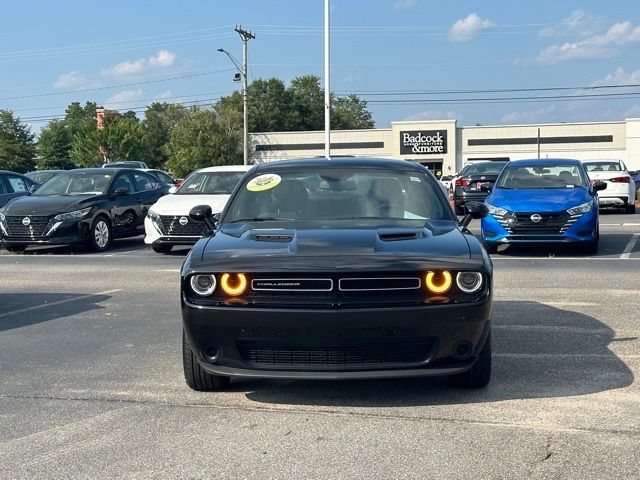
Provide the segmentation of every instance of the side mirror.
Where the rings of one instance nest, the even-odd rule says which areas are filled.
[[[189,218],[194,221],[199,222],[204,222],[207,227],[212,231],[215,230],[217,223],[218,219],[217,215],[213,216],[211,207],[208,205],[199,205],[191,209],[189,213]]]
[[[597,180],[593,182],[593,190],[596,192],[604,190],[608,187],[607,186],[606,182],[599,180]]]
[[[178,187],[177,186],[173,186],[169,188],[168,193],[171,194],[175,194],[178,189]]]
[[[124,187],[119,187],[112,193],[112,197],[118,197],[130,195],[130,191],[128,188]]]
[[[472,220],[485,218],[489,214],[489,210],[485,204],[481,202],[470,201],[465,204],[467,214],[463,218],[460,223],[463,228],[467,228],[471,221]]]

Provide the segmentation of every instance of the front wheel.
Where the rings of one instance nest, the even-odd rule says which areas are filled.
[[[111,227],[107,219],[103,216],[99,216],[94,221],[90,229],[89,236],[86,243],[89,248],[94,251],[103,251],[108,248],[112,240]]]
[[[172,245],[160,244],[152,244],[152,250],[157,253],[161,253],[165,254],[171,252],[173,246]]]
[[[192,389],[198,391],[211,391],[220,390],[226,388],[230,385],[230,377],[211,374],[205,371],[200,365],[191,348],[190,342],[183,330],[183,367],[185,379],[188,386]]]
[[[627,205],[625,208],[625,213],[628,214],[635,214],[636,211],[635,204],[630,204],[632,205]]]
[[[492,356],[491,335],[490,331],[484,345],[477,359],[472,368],[467,371],[460,374],[450,375],[448,378],[449,383],[454,386],[464,388],[483,388],[487,386],[491,377]]]

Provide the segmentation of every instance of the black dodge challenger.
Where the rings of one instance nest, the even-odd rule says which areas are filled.
[[[183,321],[183,364],[187,385],[196,390],[215,390],[227,386],[231,377],[330,379],[384,378],[446,375],[454,385],[479,388],[489,384],[491,367],[492,262],[479,242],[466,228],[470,220],[487,215],[484,204],[470,202],[467,216],[459,222],[435,178],[421,165],[410,162],[373,158],[339,158],[285,161],[259,165],[250,170],[236,188],[218,219],[207,205],[193,208],[191,218],[208,223],[212,233],[200,239],[186,258],[181,273],[181,301]]]

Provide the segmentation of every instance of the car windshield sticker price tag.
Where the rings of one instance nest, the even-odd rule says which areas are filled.
[[[276,187],[281,181],[281,177],[276,174],[265,174],[254,178],[248,182],[246,187],[248,191],[257,192],[265,191]]]

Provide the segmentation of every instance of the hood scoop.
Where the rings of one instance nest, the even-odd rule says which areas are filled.
[[[381,240],[387,242],[401,241],[408,240],[413,240],[423,238],[424,234],[423,230],[408,231],[404,230],[402,231],[393,231],[379,232],[378,235]]]
[[[250,233],[249,238],[252,240],[266,242],[271,242],[286,243],[291,242],[293,238],[293,234],[285,232],[254,231]]]

